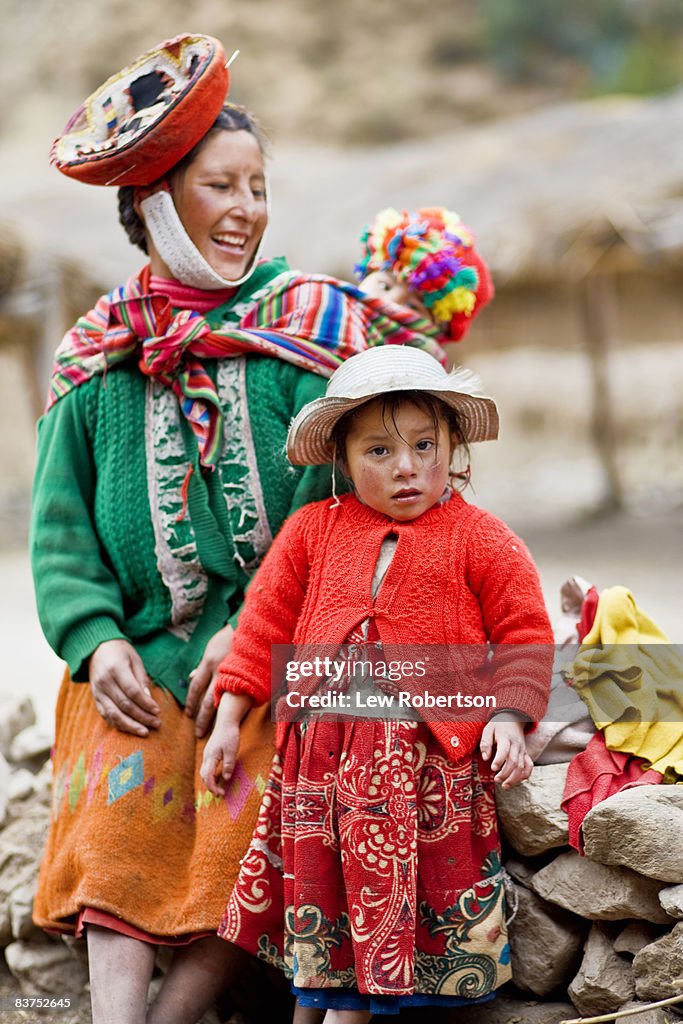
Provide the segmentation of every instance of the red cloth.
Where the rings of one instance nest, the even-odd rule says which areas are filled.
[[[450,499],[409,522],[397,522],[359,502],[355,495],[344,495],[339,506],[331,508],[329,499],[303,507],[283,525],[247,592],[245,605],[230,653],[220,667],[215,691],[217,701],[223,691],[247,694],[260,704],[271,697],[270,660],[271,644],[317,644],[338,648],[364,618],[373,619],[385,652],[393,645],[471,645],[472,655],[480,659],[487,643],[494,644],[491,681],[498,708],[517,708],[535,722],[543,716],[547,703],[553,656],[553,636],[535,566],[523,542],[498,518],[469,504],[455,491]],[[450,757],[465,757],[475,749],[482,731],[480,722],[430,721],[430,728]],[[371,599],[371,582],[381,544],[390,533],[398,536],[396,551],[375,603]],[[278,745],[281,749],[288,729],[278,723]]]
[[[150,294],[166,296],[174,309],[188,309],[204,314],[229,301],[237,293],[237,287],[214,290],[206,290],[187,285],[173,278],[168,278],[150,274],[149,283]]]
[[[137,927],[107,912],[85,906],[78,915],[75,938],[84,938],[88,925],[95,925],[153,945],[167,945],[174,946],[187,945],[191,942],[208,937],[215,933],[209,931],[188,933],[180,936],[158,936]],[[60,934],[56,932],[52,934]]]
[[[579,639],[582,643],[584,638],[591,631],[596,616],[599,599],[599,593],[596,587],[592,586],[588,591],[582,605],[580,621],[577,626]]]
[[[644,760],[629,754],[609,750],[606,746],[603,733],[599,732],[590,740],[585,750],[576,755],[570,762],[561,804],[562,809],[567,812],[569,820],[569,844],[583,854],[583,842],[581,827],[586,814],[597,804],[621,791],[641,785],[653,785],[661,783],[662,775],[653,769],[643,771]]]

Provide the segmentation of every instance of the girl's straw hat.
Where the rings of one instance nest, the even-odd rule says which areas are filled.
[[[474,442],[497,439],[498,433],[498,412],[494,401],[482,393],[480,379],[468,369],[458,368],[449,373],[430,355],[414,347],[389,344],[368,349],[349,358],[335,371],[327,386],[326,395],[305,405],[291,423],[287,441],[287,452],[290,462],[295,465],[325,464],[334,460],[333,428],[345,413],[378,396],[397,391],[414,391],[430,393],[465,417],[467,441]]]

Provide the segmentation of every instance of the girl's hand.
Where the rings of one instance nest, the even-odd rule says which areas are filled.
[[[190,683],[184,712],[191,717],[196,717],[195,726],[195,735],[199,738],[205,735],[214,716],[213,685],[218,667],[230,649],[234,631],[230,625],[226,625],[210,639],[206,646],[203,657],[197,666],[190,674]]]
[[[231,777],[235,767],[239,745],[240,726],[241,721],[251,705],[251,698],[231,693],[224,693],[220,702],[213,731],[207,742],[204,752],[200,772],[201,777],[208,790],[217,796],[225,796],[225,785]]]
[[[120,731],[143,737],[149,735],[149,729],[156,729],[161,725],[160,708],[152,697],[149,686],[150,680],[145,670],[142,660],[134,648],[127,640],[115,639],[100,643],[89,659],[89,675],[90,687],[97,710],[105,721]]]
[[[479,747],[483,758],[488,761],[495,748],[495,755],[491,763],[492,770],[497,773],[494,777],[494,781],[501,784],[502,788],[507,789],[522,782],[530,776],[533,768],[533,763],[527,752],[525,743],[524,724],[512,713],[503,712],[499,715],[493,716],[484,729]]]

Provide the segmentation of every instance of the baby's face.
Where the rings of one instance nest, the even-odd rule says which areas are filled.
[[[417,293],[400,280],[391,271],[373,271],[361,281],[359,286],[367,295],[410,308],[426,318],[431,320],[431,315]]]

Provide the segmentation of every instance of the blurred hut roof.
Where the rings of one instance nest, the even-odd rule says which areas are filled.
[[[348,278],[358,254],[358,239],[362,225],[384,206],[449,205],[474,229],[480,249],[493,268],[498,287],[537,281],[575,280],[596,269],[614,271],[680,265],[683,252],[683,98],[682,91],[650,99],[619,97],[549,106],[524,115],[436,137],[372,148],[317,146],[309,144],[277,145],[271,167],[273,202],[265,254],[287,253],[292,264],[308,271],[328,271]],[[64,178],[46,164],[45,143],[52,129],[39,132],[35,126],[26,146],[8,138],[0,143],[3,174],[0,216],[16,224],[28,249],[81,263],[92,280],[108,288],[139,266],[144,256],[130,245],[117,221],[115,190],[82,185]]]
[[[607,273],[680,264],[683,253],[683,90],[655,99],[613,98],[545,108],[529,115],[432,140],[372,151],[327,153],[316,161],[311,154],[279,153],[273,177],[288,198],[277,195],[274,208],[291,220],[292,209],[301,213],[298,229],[281,247],[310,270],[324,264],[338,272],[353,262],[356,252],[348,231],[357,236],[360,224],[384,206],[447,205],[457,210],[475,231],[480,249],[492,266],[499,285],[558,279],[576,280],[597,269]],[[338,239],[332,266],[322,253]],[[306,173],[306,163],[313,165],[315,178]]]

